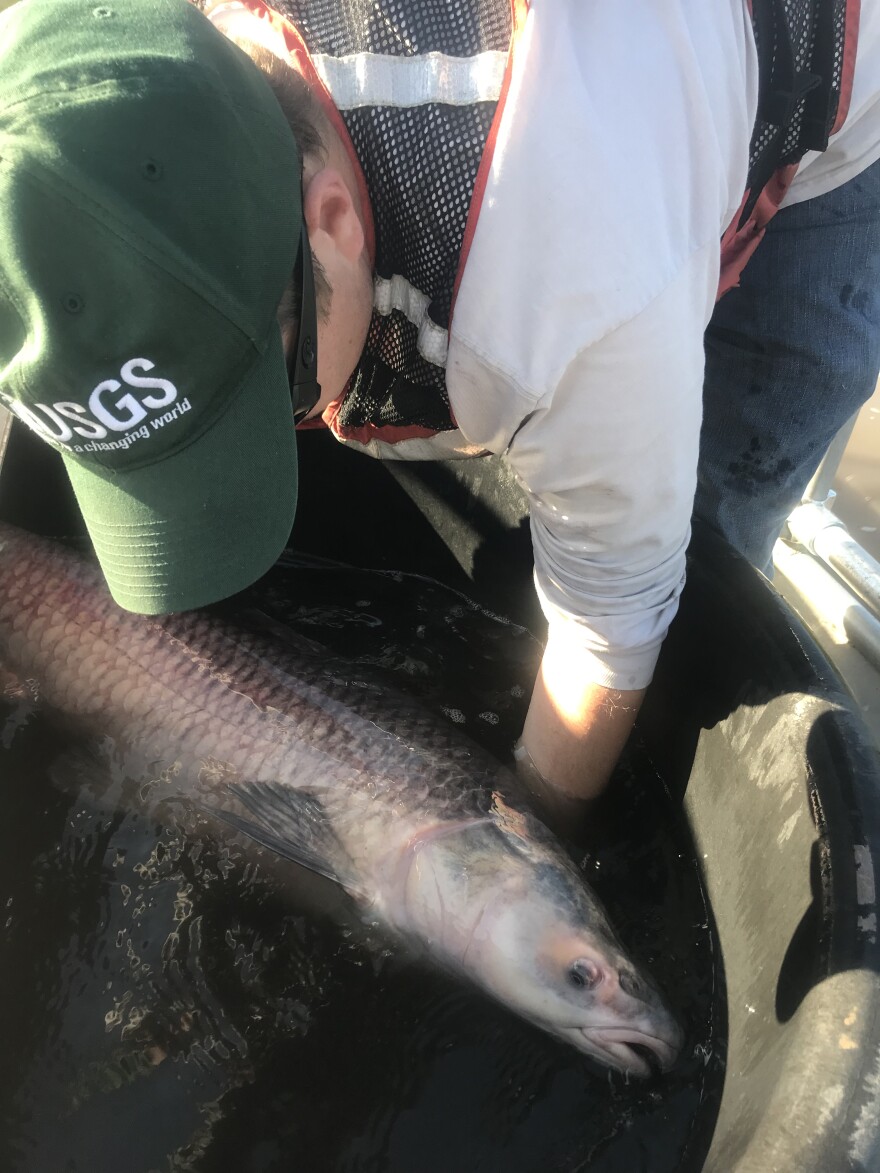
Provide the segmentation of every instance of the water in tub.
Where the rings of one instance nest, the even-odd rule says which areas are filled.
[[[719,978],[705,901],[687,833],[644,753],[635,744],[615,779],[615,802],[598,838],[574,853],[639,971],[649,974],[687,1034],[675,1067],[642,1080],[587,1056],[431,961],[430,950],[406,945],[329,882],[296,868],[296,883],[219,824],[207,833],[198,809],[139,801],[158,784],[146,766],[136,775],[90,732],[57,724],[19,679],[3,701],[0,767],[9,812],[0,829],[2,928],[7,1088],[0,1097],[0,1167],[25,1173],[62,1170],[301,1170],[305,1173],[478,1173],[594,1170],[662,1173],[697,1168],[717,1105],[723,1065],[714,1000]],[[373,680],[387,679],[500,758],[506,758],[521,723],[539,647],[530,635],[430,580],[299,561],[284,562],[235,607],[327,648]]]

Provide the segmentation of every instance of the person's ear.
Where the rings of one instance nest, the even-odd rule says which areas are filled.
[[[357,213],[351,193],[340,172],[333,168],[325,167],[315,173],[309,181],[304,191],[304,215],[310,238],[314,246],[320,233],[325,235],[339,253],[350,262],[356,261],[364,250],[365,242],[363,226]]]

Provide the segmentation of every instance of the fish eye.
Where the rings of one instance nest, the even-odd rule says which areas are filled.
[[[568,979],[571,985],[579,989],[591,989],[598,985],[602,976],[600,968],[593,962],[585,958],[580,958],[571,965],[568,971]]]

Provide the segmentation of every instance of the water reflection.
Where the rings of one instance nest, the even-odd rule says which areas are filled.
[[[7,697],[0,765],[9,815],[1,826],[3,953],[7,1090],[3,1093],[0,1167],[17,1173],[300,1170],[304,1173],[538,1173],[589,1170],[663,1173],[696,1169],[717,1107],[723,1065],[714,1020],[718,962],[688,836],[638,745],[618,772],[615,803],[599,843],[581,852],[583,865],[633,954],[646,961],[691,1031],[683,1062],[663,1080],[631,1084],[529,1026],[470,988],[397,950],[373,927],[363,924],[336,887],[305,872],[283,890],[272,867],[242,856],[233,842],[205,836],[196,813],[172,806],[158,822],[137,809],[138,778],[51,722],[24,696]],[[482,611],[452,592],[421,578],[291,562],[280,566],[234,607],[296,630],[369,668],[387,673],[500,756],[507,755],[521,723],[539,649],[528,633]]]

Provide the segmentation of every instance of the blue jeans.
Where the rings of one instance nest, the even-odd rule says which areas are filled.
[[[778,212],[742,275],[740,286],[728,292],[718,303],[705,336],[706,365],[703,420],[695,514],[717,530],[754,565],[769,574],[774,541],[838,430],[872,394],[880,369],[880,161],[835,191]]]

